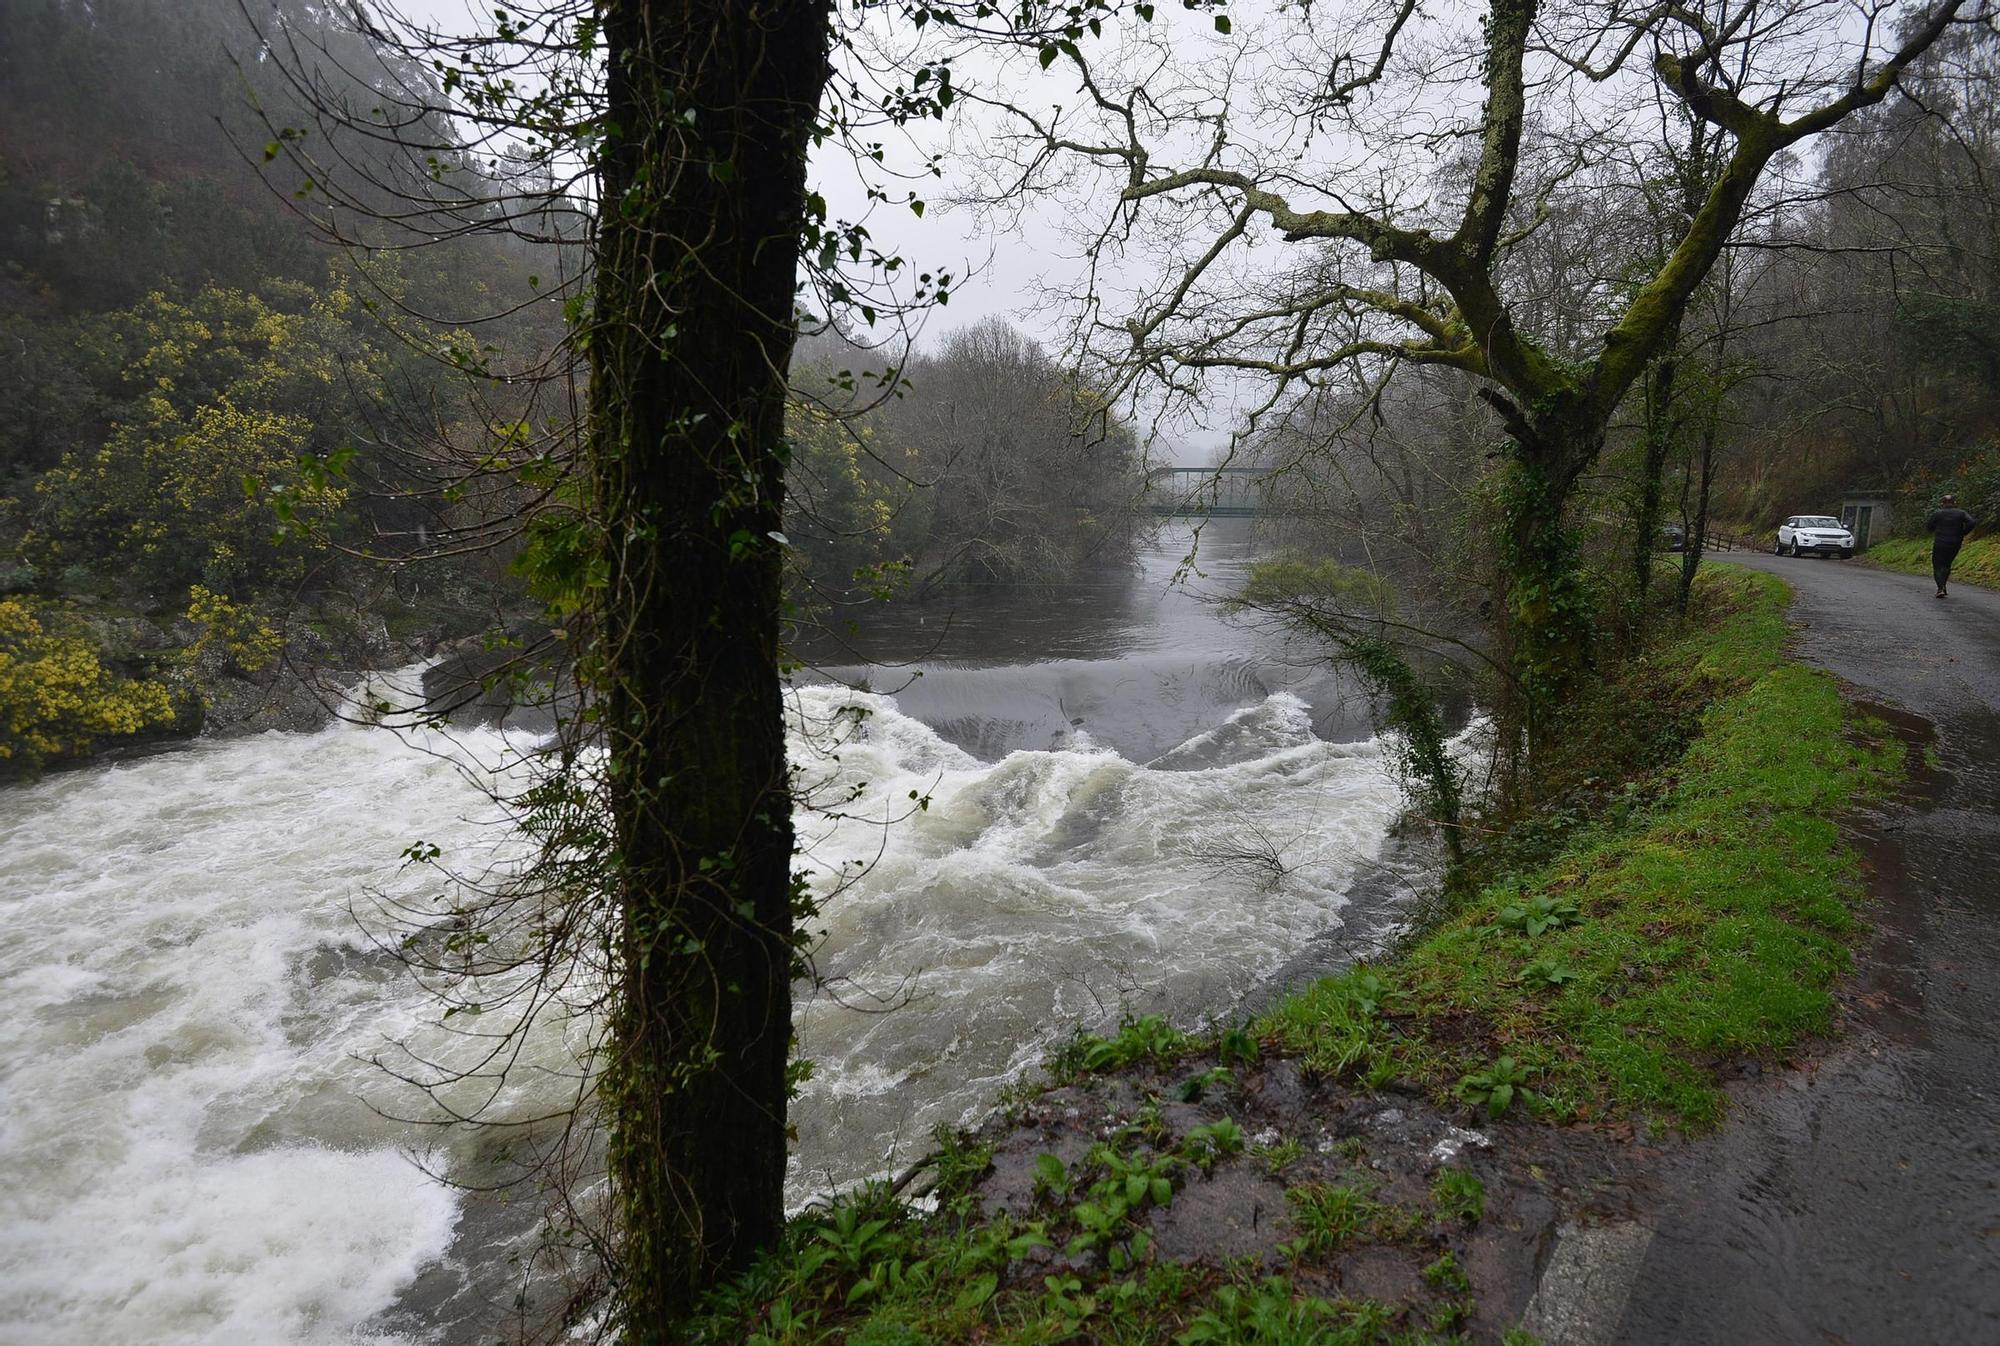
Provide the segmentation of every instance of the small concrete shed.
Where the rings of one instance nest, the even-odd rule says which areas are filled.
[[[1898,502],[1888,491],[1856,491],[1843,494],[1841,509],[1841,522],[1854,534],[1856,551],[1866,551],[1873,540],[1880,540],[1893,535],[1894,513]]]

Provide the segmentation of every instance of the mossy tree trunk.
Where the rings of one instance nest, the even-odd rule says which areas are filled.
[[[705,1287],[776,1241],[782,1230],[794,935],[793,842],[779,670],[784,379],[791,349],[808,146],[827,72],[828,12],[821,0],[599,0],[607,62],[607,142],[601,157],[602,208],[595,248],[590,455],[605,541],[595,670],[616,833],[615,999],[601,1079],[617,1218],[619,1297],[626,1342],[669,1342]]]
[[[1634,644],[1643,636],[1654,575],[1654,561],[1662,517],[1664,472],[1674,439],[1674,393],[1677,365],[1675,358],[1669,353],[1654,364],[1643,380],[1643,432],[1639,487],[1634,509],[1633,568],[1633,607],[1630,625]]]
[[[1676,597],[1677,614],[1685,618],[1691,601],[1692,589],[1705,553],[1710,511],[1711,487],[1719,433],[1717,418],[1711,414],[1701,432],[1698,466],[1693,463],[1683,477],[1683,516],[1688,519]],[[1690,508],[1687,498],[1691,479],[1693,483],[1694,497]]]
[[[1551,735],[1559,731],[1562,709],[1591,665],[1596,614],[1578,557],[1578,540],[1567,510],[1579,478],[1596,461],[1602,446],[1603,426],[1582,398],[1550,398],[1539,417],[1520,417],[1503,398],[1496,398],[1510,434],[1510,452],[1502,494],[1504,521],[1501,562],[1508,596],[1501,633],[1516,676],[1500,708],[1503,750],[1524,749],[1530,770],[1522,773],[1511,764],[1503,777],[1533,794],[1532,764]]]

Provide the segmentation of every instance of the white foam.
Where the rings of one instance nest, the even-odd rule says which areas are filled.
[[[1164,770],[1137,765],[1099,747],[1074,744],[981,763],[899,713],[893,698],[811,686],[795,696],[803,723],[835,723],[846,704],[867,710],[860,729],[817,765],[823,795],[846,800],[838,820],[802,819],[826,908],[815,962],[835,992],[808,1002],[801,1016],[801,1048],[821,1066],[800,1110],[796,1175],[850,1179],[874,1172],[921,1141],[930,1126],[975,1113],[998,1085],[1037,1061],[1051,1039],[1079,1019],[1101,1024],[1121,1009],[1226,1009],[1312,936],[1336,925],[1357,867],[1377,854],[1399,802],[1377,744],[1329,744],[1313,738],[1306,704],[1284,692],[1236,712]],[[861,878],[851,878],[855,858],[869,862]]]
[[[394,1038],[449,1051],[434,1004],[352,926],[349,907],[374,883],[421,901],[436,877],[396,869],[403,848],[422,839],[472,861],[508,834],[477,780],[503,767],[516,741],[488,730],[404,742],[384,731],[341,725],[313,735],[262,735],[0,792],[0,1164],[0,1340],[41,1343],[356,1341],[452,1240],[458,1201],[397,1152],[429,1136],[370,1112],[364,1098],[406,1113],[419,1103],[363,1059]],[[816,960],[832,984],[801,1002],[800,1039],[820,1068],[797,1111],[796,1200],[923,1151],[931,1126],[976,1112],[1076,1020],[1102,1023],[1120,1010],[1225,1008],[1339,916],[1357,866],[1376,854],[1397,803],[1377,746],[1315,740],[1302,702],[1282,693],[1237,712],[1175,770],[1147,769],[1076,734],[1058,746],[983,763],[900,711],[894,699],[810,686],[794,693],[793,755],[842,816],[800,815],[827,908]],[[574,1021],[533,1045],[552,1092],[590,1025]]]
[[[457,1216],[455,1199],[393,1150],[346,1152],[314,1147],[290,1147],[239,1155],[205,1155],[189,1148],[182,1135],[140,1133],[130,1138],[119,1161],[97,1171],[90,1187],[38,1212],[11,1212],[0,1245],[10,1269],[0,1312],[24,1334],[0,1339],[42,1342],[348,1342],[355,1326],[387,1307],[402,1286],[448,1244]]]
[[[393,876],[401,848],[422,837],[447,841],[482,834],[492,807],[449,762],[376,731],[341,725],[313,735],[265,735],[110,768],[71,773],[0,793],[0,847],[7,873],[0,899],[0,1054],[7,1102],[0,1128],[0,1340],[38,1343],[346,1342],[450,1243],[458,1201],[397,1151],[415,1138],[359,1101],[385,1081],[353,1057],[422,1019],[414,988],[365,958],[315,981],[309,966],[315,950],[356,947],[347,907],[366,883]],[[473,736],[470,746],[498,751],[503,740]]]

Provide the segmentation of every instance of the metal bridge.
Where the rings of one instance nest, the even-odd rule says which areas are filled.
[[[1212,518],[1252,518],[1275,512],[1261,480],[1266,474],[1264,469],[1251,467],[1172,466],[1153,469],[1146,474],[1147,492],[1141,508],[1152,514],[1166,516],[1204,516]]]

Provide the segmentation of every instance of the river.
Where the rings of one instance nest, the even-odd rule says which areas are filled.
[[[412,1157],[451,1171],[469,1163],[480,1138],[402,1122],[420,1103],[371,1061],[391,1042],[443,1042],[434,1007],[365,929],[372,892],[421,901],[429,874],[398,865],[404,847],[424,839],[463,856],[509,845],[482,781],[533,740],[495,728],[414,735],[341,723],[316,733],[205,742],[160,757],[63,773],[0,793],[0,1162],[0,1343],[453,1342],[488,1339],[514,1221],[483,1219]],[[814,962],[827,990],[803,996],[798,1033],[818,1069],[796,1111],[793,1200],[906,1163],[927,1148],[932,1126],[971,1119],[1072,1027],[1158,1010],[1185,1022],[1232,1013],[1268,994],[1278,973],[1380,931],[1393,885],[1367,884],[1397,804],[1359,698],[1276,637],[1231,625],[1214,606],[1254,554],[1242,525],[1206,529],[1193,572],[1175,584],[1190,538],[1169,527],[1131,575],[1039,595],[994,590],[941,609],[870,614],[860,629],[821,633],[803,646],[814,664],[793,689],[794,755],[842,806],[839,817],[800,813],[822,889],[859,858],[869,863],[829,897]],[[560,1096],[570,1041],[539,1042],[547,1083],[520,1085],[527,1109]]]

